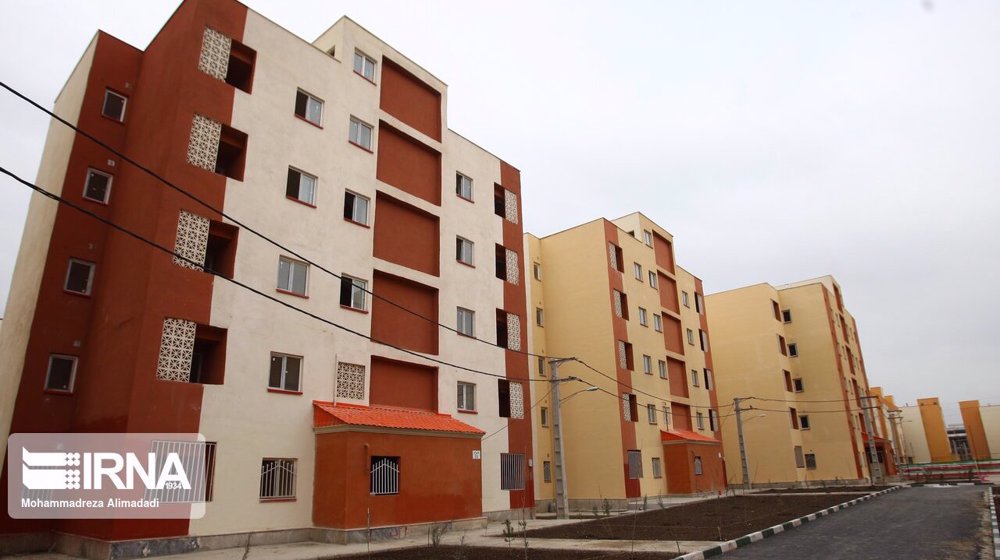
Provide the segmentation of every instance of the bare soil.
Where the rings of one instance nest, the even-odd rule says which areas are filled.
[[[850,500],[851,496],[835,495],[758,495],[721,498],[663,509],[529,531],[528,538],[551,538],[584,539],[721,541],[734,539]]]
[[[777,494],[775,493],[788,494],[817,493],[847,492],[854,493],[871,493],[884,490],[889,488],[889,486],[829,486],[825,487],[805,488],[775,489],[769,489],[758,494]]]
[[[612,551],[544,549],[528,548],[526,557],[523,545],[515,542],[511,547],[491,547],[451,546],[427,547],[381,551],[338,558],[349,559],[398,560],[435,560],[439,559],[454,560],[525,560],[597,560],[662,560],[677,557],[672,553],[635,553]]]

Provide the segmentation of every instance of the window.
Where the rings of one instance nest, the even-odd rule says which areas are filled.
[[[692,386],[697,387],[699,387],[699,376],[697,370],[692,369],[691,372],[691,380]]]
[[[475,384],[463,382],[457,382],[457,409],[460,411],[465,411],[470,412],[476,410],[475,391]]]
[[[803,378],[794,378],[793,383],[794,392],[803,392],[804,388]]]
[[[659,377],[663,379],[667,379],[667,371],[666,362],[663,360],[658,360]]]
[[[791,376],[791,372],[787,371],[788,370],[783,370],[785,386],[785,390],[788,392],[793,392],[793,382]]]
[[[540,263],[533,263],[533,275],[536,281],[542,281],[542,269]]]
[[[73,393],[77,363],[77,358],[72,356],[60,355],[51,355],[49,359],[48,368],[44,386],[46,390],[51,391],[67,393]]]
[[[221,129],[215,167],[214,172],[238,180],[243,181],[246,148],[248,136],[242,132],[225,125],[221,125]]]
[[[644,326],[648,326],[647,313],[647,309],[640,307],[638,308],[639,316],[639,321],[640,325]]]
[[[542,327],[544,326],[544,312],[542,308],[536,308],[535,312],[536,314],[536,322],[537,326]]]
[[[817,467],[816,458],[815,454],[809,453],[811,454],[805,454],[804,458],[805,460],[805,464],[807,469],[816,469]]]
[[[367,285],[366,281],[341,274],[340,299],[340,304],[345,307],[361,311],[366,310]]]
[[[803,454],[803,448],[800,446],[794,446],[794,453],[795,463],[797,468],[805,468],[805,462]]]
[[[505,219],[506,216],[506,196],[505,189],[501,186],[495,184],[494,191],[494,214]]]
[[[638,422],[638,402],[635,394],[624,393],[622,394],[623,404],[623,416],[624,420],[632,422]]]
[[[547,483],[551,482],[551,462],[547,461],[543,461],[543,481]]]
[[[371,152],[373,148],[373,127],[365,123],[354,117],[350,117],[349,141],[354,144]]]
[[[775,301],[771,299],[773,313],[776,320],[782,321],[782,318],[779,304]]]
[[[456,329],[459,334],[471,337],[475,337],[475,312],[466,308],[458,307],[457,310],[457,318]]]
[[[290,167],[288,171],[286,186],[286,197],[311,205],[315,205],[315,195],[317,178],[316,177],[301,171]]]
[[[700,314],[704,313],[704,302],[702,294],[695,292],[695,299],[696,311]]]
[[[651,459],[652,472],[654,478],[662,478],[662,467],[660,458],[656,457]]]
[[[698,430],[704,430],[704,416],[702,412],[696,412],[696,426]]]
[[[102,110],[103,115],[120,122],[124,122],[127,98],[110,90],[106,90]]]
[[[537,359],[537,369],[540,376],[546,376],[545,358],[540,356]]]
[[[259,496],[261,500],[280,500],[295,499],[296,459],[284,458],[266,458],[262,460]]]
[[[514,314],[501,310],[496,310],[496,343],[498,346],[512,350],[520,350],[520,317]]]
[[[777,336],[778,340],[779,350],[782,355],[787,356],[788,354],[787,349],[786,342],[783,336],[779,335]]]
[[[611,267],[620,272],[624,272],[624,262],[622,249],[613,243],[609,243],[609,255]]]
[[[456,259],[457,261],[474,267],[474,243],[467,239],[460,237],[456,237]]]
[[[652,247],[653,245],[653,237],[651,232],[647,230],[643,230],[643,236],[644,242],[647,246]]]
[[[808,415],[800,415],[799,418],[799,425],[802,430],[806,430],[810,429],[810,419]]]
[[[682,304],[686,307],[690,307],[689,296],[689,295],[686,291],[682,291],[681,294]]]
[[[704,378],[704,386],[707,390],[711,390],[713,387],[713,380],[712,371],[706,368],[703,370]]]
[[[708,412],[709,423],[709,427],[710,431],[714,432],[718,430],[717,420],[717,416],[716,411],[710,409]]]
[[[700,456],[695,456],[693,462],[693,468],[695,476],[699,476],[703,474],[703,469],[702,460]]]
[[[231,44],[227,68],[227,73],[224,81],[228,84],[248,93],[251,93],[252,81],[256,55],[256,51],[232,39]]]
[[[653,271],[648,271],[648,276],[649,284],[651,287],[656,288],[657,286],[657,276],[655,272]]]
[[[798,420],[798,416],[797,411],[795,408],[790,407],[789,410],[790,417],[792,429],[798,430],[800,428]]]
[[[689,345],[694,345],[694,334],[692,329],[686,329],[686,333],[687,341]]]
[[[370,485],[370,493],[373,495],[394,495],[399,493],[400,457],[396,456],[371,456]]]
[[[322,126],[322,119],[323,101],[301,90],[297,90],[295,102],[295,115],[315,125]]]
[[[350,221],[363,225],[368,225],[367,221],[368,217],[370,201],[368,198],[347,190],[345,193],[344,214],[344,218]]]
[[[456,173],[456,195],[464,199],[471,201],[473,200],[473,183],[472,179],[460,173]]]
[[[664,421],[664,425],[670,428],[670,417],[671,419],[670,411],[670,407],[666,403],[662,403],[662,409]]]
[[[372,58],[358,51],[355,51],[353,65],[354,72],[362,76],[371,82],[375,82],[375,77],[376,61]]]
[[[788,355],[791,357],[796,357],[798,356],[797,345],[796,343],[789,343],[788,346],[787,351],[788,349]]]
[[[648,375],[652,375],[652,362],[651,357],[647,355],[642,355],[643,365],[643,372]]]
[[[634,266],[634,274],[635,278],[639,281],[643,281],[643,273],[642,266],[638,263],[634,263],[633,268]]]
[[[306,296],[308,264],[302,262],[290,259],[286,257],[279,257],[278,283],[277,286],[279,290],[297,295]]]
[[[699,328],[700,347],[702,351],[707,352],[709,351],[709,344],[708,335],[707,331],[700,329]]]
[[[108,202],[112,180],[112,176],[108,174],[92,169],[88,169],[83,192],[83,197],[90,200],[106,204]]]
[[[637,450],[627,450],[628,474],[628,479],[640,479],[643,475],[642,468],[641,451]]]
[[[792,322],[792,318],[791,311],[787,309],[783,310],[782,311],[782,315],[783,321],[784,323],[788,323]]]
[[[657,424],[657,413],[655,404],[647,404],[647,419],[650,424]]]
[[[520,419],[524,418],[524,397],[523,386],[518,382],[512,382],[506,379],[498,379],[498,416],[506,418]]]
[[[75,259],[69,259],[68,267],[64,287],[65,291],[85,295],[91,295],[95,264]]]
[[[634,370],[634,365],[633,344],[619,340],[619,364],[623,369]]]
[[[654,330],[657,332],[662,332],[662,319],[661,314],[657,313],[653,315],[653,320]]]
[[[548,407],[540,407],[540,422],[542,427],[548,427],[549,423],[548,418]]]
[[[294,392],[301,392],[301,371],[302,357],[273,353],[271,353],[270,370],[268,386],[271,389]]]
[[[525,474],[524,455],[513,453],[500,453],[501,471],[501,490],[523,490],[525,487]]]

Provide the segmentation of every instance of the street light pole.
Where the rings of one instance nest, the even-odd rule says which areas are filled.
[[[576,360],[573,358],[550,360],[551,376],[549,381],[551,385],[551,398],[554,446],[553,445],[556,511],[558,519],[567,519],[569,510],[564,460],[564,443],[560,404],[560,386],[561,382],[576,380],[575,376],[563,379],[558,378],[558,365],[564,362]]]
[[[745,490],[751,489],[751,483],[749,473],[748,462],[742,422],[740,403],[743,399],[735,397],[733,402],[736,419],[738,436],[738,444],[740,455],[743,484]]]

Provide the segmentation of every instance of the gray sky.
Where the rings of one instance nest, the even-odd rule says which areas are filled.
[[[639,209],[676,235],[677,262],[703,279],[709,293],[760,282],[780,284],[832,273],[843,285],[846,304],[857,318],[871,384],[885,387],[901,404],[936,394],[950,405],[967,398],[1000,404],[1000,289],[1000,121],[1000,1],[900,0],[641,2],[302,1],[254,0],[247,5],[309,41],[345,13],[449,84],[449,126],[522,170],[526,229],[541,236],[601,216],[613,218]],[[98,27],[143,49],[177,6],[177,1],[0,0],[0,79],[49,106]],[[41,115],[0,91],[0,164],[34,178],[48,123]],[[10,181],[0,180],[0,301],[5,301],[27,206],[28,192]],[[957,408],[949,407],[947,421],[958,421]]]

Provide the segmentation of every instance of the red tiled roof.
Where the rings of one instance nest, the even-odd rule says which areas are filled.
[[[702,435],[692,431],[680,429],[672,429],[670,430],[661,430],[661,442],[674,441],[689,441],[707,443],[714,443],[718,445],[719,441],[713,438]]]
[[[349,404],[314,401],[314,428],[338,425],[350,425],[441,432],[483,435],[485,432],[455,419],[449,415],[425,411],[374,406],[370,407]]]

